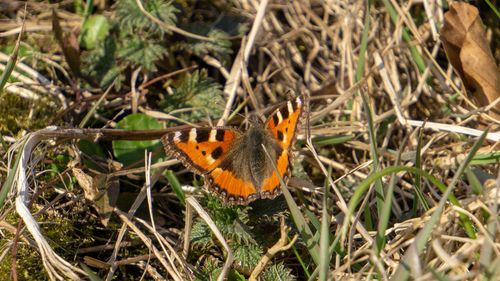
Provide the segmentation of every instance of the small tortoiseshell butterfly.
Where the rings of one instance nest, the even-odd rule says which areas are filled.
[[[258,117],[251,120],[249,129],[244,132],[232,127],[198,128],[189,128],[166,134],[162,138],[162,142],[167,153],[174,156],[193,172],[204,176],[206,185],[209,191],[218,196],[228,205],[239,204],[246,204],[258,198],[267,198],[271,199],[281,194],[281,189],[279,179],[273,165],[277,167],[281,177],[286,180],[291,169],[291,153],[290,148],[294,144],[297,127],[306,116],[308,109],[308,100],[306,95],[295,98],[273,112],[265,123]],[[271,157],[267,156],[262,146],[263,145]]]

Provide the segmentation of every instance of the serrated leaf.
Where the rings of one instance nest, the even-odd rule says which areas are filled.
[[[146,149],[151,152],[162,150],[162,146],[159,140],[126,141],[122,140],[117,140],[112,142],[113,151],[116,158],[126,166],[144,159],[144,150]],[[136,130],[162,129],[162,125],[155,119],[146,115],[140,113],[128,115],[117,124],[117,129]],[[161,155],[156,155],[151,162],[155,163],[160,160]]]
[[[263,271],[260,276],[262,281],[272,281],[277,280],[288,281],[295,280],[296,277],[290,273],[292,271],[288,269],[281,263],[280,263],[276,265],[273,265],[269,268]]]
[[[194,224],[191,230],[191,233],[190,240],[193,247],[207,247],[207,246],[212,244],[212,236],[211,231],[206,223],[201,219],[197,219],[197,220]]]
[[[124,45],[118,50],[118,56],[123,59],[132,62],[133,64],[142,66],[145,70],[150,71],[156,71],[155,61],[161,60],[165,56],[167,55],[167,49],[161,45],[142,40],[143,39],[136,37],[132,37],[134,38],[129,38],[124,41]]]
[[[235,219],[233,223],[229,225],[221,226],[221,231],[224,235],[225,237],[238,242],[239,243],[245,245],[256,244],[256,242],[248,227],[245,224],[241,223],[239,219]]]
[[[194,110],[179,114],[179,118],[195,122],[206,120],[208,111],[208,113],[212,119],[218,118],[222,114],[224,102],[223,93],[219,84],[214,82],[212,78],[208,77],[206,71],[195,71],[195,72],[187,76],[183,82],[182,85],[175,89],[174,94],[170,96],[160,105],[164,107],[164,112],[169,112],[175,109],[201,107],[207,110]]]
[[[157,23],[146,16],[139,8],[135,0],[122,0],[117,2],[114,7],[115,15],[119,22],[122,32],[129,34],[137,34],[143,37],[146,36],[150,37],[154,35],[158,36],[161,40],[167,34],[172,34],[170,30],[164,28]],[[175,26],[176,17],[175,13],[179,11],[172,5],[172,1],[154,0],[143,0],[142,3],[145,10],[158,20],[169,25]]]
[[[222,269],[219,267],[217,265],[213,260],[209,259],[208,259],[204,266],[196,268],[195,271],[196,278],[193,280],[197,281],[216,280],[220,273]]]
[[[260,260],[262,256],[262,250],[257,246],[253,244],[246,245],[239,243],[233,242],[235,243],[231,243],[231,248],[233,252],[235,258],[234,263],[239,267],[243,267],[249,269],[255,267]]]
[[[215,39],[220,38],[219,40],[211,41],[189,38],[185,41],[178,42],[175,46],[176,49],[183,49],[191,51],[195,55],[201,56],[208,53],[214,54],[223,61],[229,61],[229,56],[232,52],[231,45],[232,47],[231,41],[223,39],[229,37],[229,34],[219,29],[215,29],[212,27],[205,24],[200,23],[196,23],[189,26],[187,30],[192,33]]]
[[[249,30],[248,25],[248,23],[244,18],[236,16],[232,16],[228,14],[226,14],[221,17],[217,22],[214,27],[214,29],[218,29],[223,31],[227,33],[228,35],[233,36],[241,36],[247,34],[248,30]]]

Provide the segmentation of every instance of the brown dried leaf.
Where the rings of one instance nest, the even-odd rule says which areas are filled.
[[[96,186],[94,185],[92,177],[84,173],[83,170],[75,167],[72,170],[73,174],[81,188],[83,189],[84,193],[84,197],[89,200],[92,201],[97,197],[98,191]]]
[[[449,11],[444,14],[444,25],[440,31],[441,39],[448,59],[461,78],[464,85],[472,94],[478,106],[482,107],[487,106],[494,102],[500,95],[500,71],[497,67],[484,31],[482,21],[477,10],[474,6],[461,2],[456,2],[451,6]],[[500,103],[487,112],[492,117],[500,120]]]
[[[108,176],[103,174],[92,177],[86,174],[80,168],[73,168],[72,170],[75,177],[84,192],[84,197],[88,200],[94,202],[94,206],[100,216],[101,222],[106,227],[117,200],[119,192],[119,182],[116,180],[109,181]]]
[[[52,17],[52,25],[55,37],[59,44],[63,52],[65,58],[70,68],[73,75],[79,78],[80,74],[80,67],[81,63],[80,56],[80,51],[77,36],[78,30],[76,29],[71,30],[71,32],[63,32],[59,22],[59,19],[55,10],[53,10]]]
[[[101,175],[96,177],[97,186],[99,193],[94,203],[96,207],[101,219],[101,223],[106,227],[112,213],[119,195],[120,189],[119,181],[116,179],[111,180],[105,175]]]

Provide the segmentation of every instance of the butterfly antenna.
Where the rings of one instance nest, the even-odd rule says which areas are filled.
[[[228,118],[226,122],[230,121],[233,117],[240,113],[238,112],[241,111],[242,108],[247,104],[249,97],[247,96],[243,102],[239,105],[238,106]]]

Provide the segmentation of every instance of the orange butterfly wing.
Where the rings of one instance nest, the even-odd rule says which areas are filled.
[[[252,183],[244,180],[240,178],[230,170],[218,167],[228,154],[234,147],[235,143],[241,136],[241,132],[230,128],[193,128],[170,133],[162,137],[162,142],[167,153],[173,156],[179,160],[190,170],[205,177],[209,191],[217,195],[228,204],[242,204],[251,199],[257,196],[256,190]]]
[[[303,95],[289,101],[282,107],[277,109],[269,118],[266,125],[276,139],[279,144],[284,150],[277,157],[277,161],[276,166],[281,177],[286,181],[291,165],[291,156],[288,149],[295,143],[297,126],[301,123],[307,113],[307,96]],[[273,198],[281,192],[278,174],[274,171],[270,177],[266,179],[261,189],[263,198]]]
[[[225,154],[230,148],[233,142],[241,133],[237,130],[222,128],[192,128],[170,133],[162,137],[162,142],[167,153],[174,156],[184,164],[188,168],[198,174],[202,175],[206,174],[218,166],[223,159]]]

